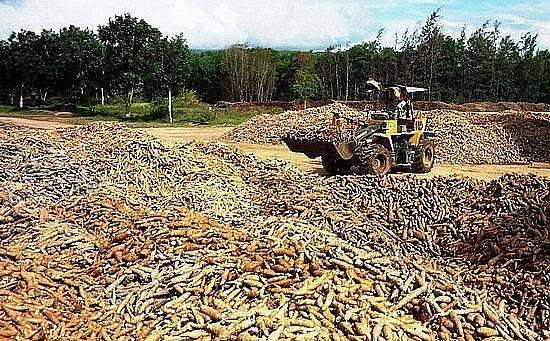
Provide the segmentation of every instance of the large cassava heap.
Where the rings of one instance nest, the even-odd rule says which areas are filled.
[[[513,112],[509,111],[502,113],[469,113],[450,110],[436,110],[422,113],[428,117],[428,129],[436,132],[435,144],[437,162],[448,164],[509,164],[550,159],[550,115]],[[326,106],[297,111],[289,111],[279,114],[268,114],[260,115],[240,125],[224,136],[229,141],[263,144],[281,144],[281,138],[289,133],[298,134],[317,132],[324,138],[330,129],[333,113],[353,119],[364,117],[363,113],[338,102]]]
[[[550,213],[550,180],[526,175],[508,175],[490,182],[459,178],[371,177],[367,176],[327,177],[308,175],[286,162],[262,161],[221,144],[194,143],[170,147],[153,138],[120,125],[103,123],[49,132],[0,126],[0,235],[0,339],[205,340],[229,339],[241,340],[408,340],[543,340],[549,338],[550,304],[550,243],[547,217]]]

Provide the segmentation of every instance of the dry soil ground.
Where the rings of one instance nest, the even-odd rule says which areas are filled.
[[[430,177],[442,175],[448,175],[459,174],[482,180],[491,180],[497,178],[506,173],[531,173],[550,178],[550,163],[534,163],[526,165],[446,165],[436,164],[429,174],[417,176]],[[325,174],[319,159],[311,160],[303,155],[290,152],[285,146],[263,145],[240,143],[228,143],[239,148],[246,153],[254,153],[258,158],[268,159],[276,158],[292,162],[307,172]],[[196,140],[218,141],[223,134],[230,131],[233,127],[179,127],[177,128],[148,128],[144,130],[162,140],[170,143],[185,142]],[[66,127],[71,125],[58,122],[50,121],[42,117],[38,118],[28,117],[24,118],[14,117],[0,117],[0,122],[40,129],[54,129],[58,127]]]

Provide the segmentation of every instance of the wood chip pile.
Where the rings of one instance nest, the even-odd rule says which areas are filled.
[[[438,133],[435,139],[436,153],[436,161],[445,164],[506,164],[523,163],[531,161],[550,161],[550,114],[541,114],[521,113],[509,111],[502,113],[470,113],[441,109],[423,113],[428,116],[428,129]],[[361,112],[339,103],[334,103],[326,106],[297,111],[290,111],[279,114],[267,114],[258,116],[240,125],[223,137],[228,141],[261,144],[282,144],[281,138],[289,134],[295,135],[298,139],[303,136],[313,140],[317,139],[325,141],[341,140],[343,137],[335,137],[336,131],[330,128],[333,111],[351,119],[364,117]]]
[[[532,176],[508,175],[489,183],[462,178],[417,179],[413,177],[322,177],[305,174],[290,164],[279,161],[262,161],[219,143],[197,143],[168,147],[151,137],[116,124],[97,124],[48,132],[0,126],[0,151],[22,156],[12,169],[31,169],[49,155],[59,171],[59,181],[52,172],[53,189],[63,179],[70,183],[65,192],[43,191],[40,172],[27,172],[25,177],[17,177],[17,170],[2,174],[0,181],[11,184],[3,190],[0,213],[20,205],[13,217],[0,223],[0,339],[214,340],[547,340],[550,317],[549,279],[550,249],[548,221],[550,181]],[[35,201],[33,191],[46,195]],[[40,140],[48,147],[32,148]]]

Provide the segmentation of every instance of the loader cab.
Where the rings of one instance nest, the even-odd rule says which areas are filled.
[[[387,129],[386,134],[405,133],[413,131],[424,130],[426,127],[426,118],[422,115],[415,116],[413,105],[413,99],[414,93],[428,91],[425,88],[404,86],[400,85],[379,83],[373,80],[369,80],[366,84],[367,92],[380,92],[385,105],[380,111],[367,112],[369,124],[377,124],[383,121],[386,123]]]

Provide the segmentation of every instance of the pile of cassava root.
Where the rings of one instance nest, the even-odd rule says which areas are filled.
[[[550,248],[548,220],[550,180],[528,175],[508,175],[490,182],[454,177],[437,178],[348,176],[326,177],[306,174],[291,164],[279,161],[262,161],[222,144],[199,142],[169,147],[148,135],[114,123],[99,123],[47,132],[0,125],[1,200],[0,247],[0,339],[213,340],[546,340],[550,318],[549,278]]]
[[[435,142],[436,154],[436,162],[446,164],[511,164],[550,160],[550,114],[544,113],[537,114],[508,111],[501,113],[476,113],[462,112],[444,109],[422,112],[428,119],[427,130],[436,132]],[[290,134],[298,139],[304,138],[336,141],[343,138],[335,137],[336,129],[331,127],[334,112],[347,122],[366,120],[366,112],[358,111],[340,103],[335,103],[325,106],[296,111],[289,111],[279,114],[266,114],[257,116],[235,128],[224,136],[224,140],[260,144],[282,144],[282,138]],[[353,131],[353,123],[349,128]]]

